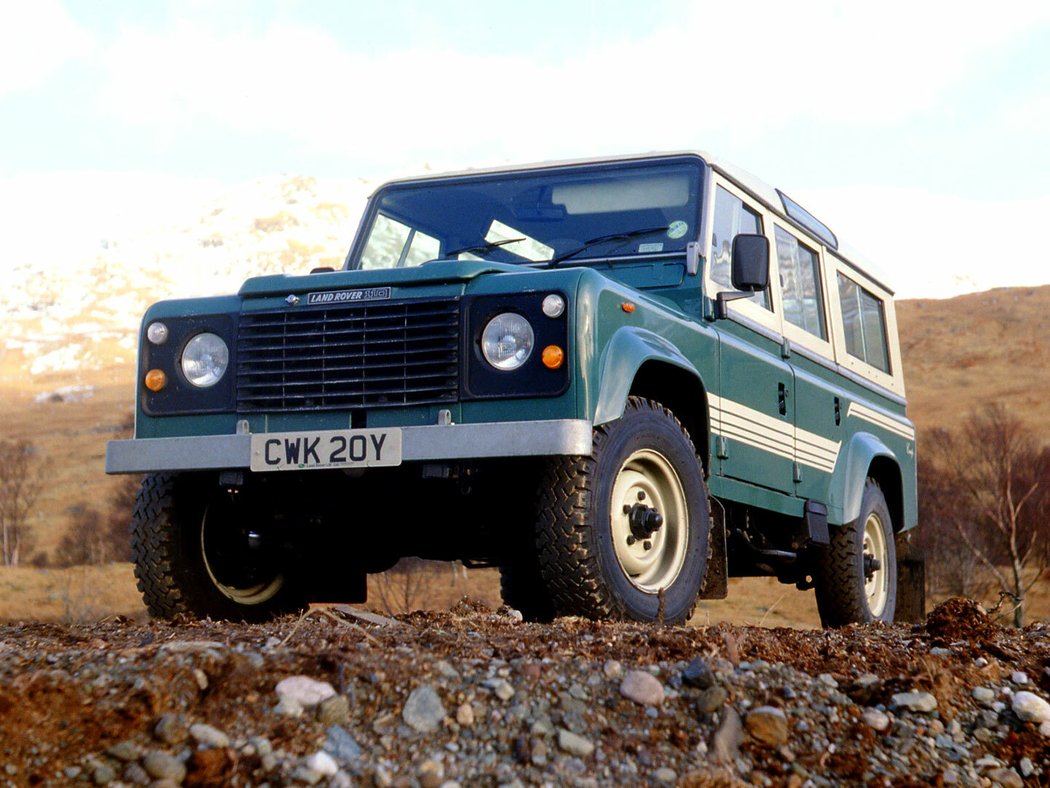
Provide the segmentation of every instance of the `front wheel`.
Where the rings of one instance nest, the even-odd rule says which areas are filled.
[[[132,554],[140,592],[152,617],[170,618],[179,613],[220,619],[261,621],[305,607],[305,602],[291,576],[285,551],[279,543],[274,513],[247,490],[227,490],[218,486],[213,476],[163,473],[147,475],[137,496],[132,519]]]
[[[867,479],[858,518],[854,521],[832,529],[831,544],[818,553],[815,569],[816,599],[822,625],[836,627],[853,623],[892,622],[896,612],[897,568],[893,524],[883,493],[874,479]]]
[[[701,465],[689,434],[670,411],[654,401],[631,397],[621,418],[595,429],[592,456],[552,459],[541,487],[537,539],[541,573],[557,613],[597,618],[613,618],[680,623],[691,616],[706,569],[709,539],[709,504]]]

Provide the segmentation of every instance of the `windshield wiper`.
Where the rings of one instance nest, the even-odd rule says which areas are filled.
[[[668,231],[668,225],[658,227],[644,228],[599,236],[583,242],[579,247],[552,258],[549,263],[550,268],[556,267],[561,262],[571,258],[593,246],[606,242],[618,240],[625,241],[637,237],[660,232]]]
[[[453,250],[445,253],[444,256],[447,259],[463,253],[483,253],[508,244],[524,241],[527,240],[522,237],[489,241]]]

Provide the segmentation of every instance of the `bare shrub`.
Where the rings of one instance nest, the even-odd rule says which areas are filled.
[[[392,568],[374,577],[374,586],[383,609],[389,614],[407,613],[419,609],[428,598],[438,576],[443,563],[424,560],[416,557],[403,558]]]
[[[42,466],[32,445],[24,441],[0,441],[0,546],[3,564],[7,566],[18,565],[22,556],[29,554],[32,544],[32,535],[28,520],[30,514],[42,489],[43,481]]]
[[[126,485],[122,485],[115,494],[110,510],[104,515],[94,508],[81,504],[73,509],[71,522],[54,553],[54,565],[60,567],[104,564],[116,561],[130,561],[130,546],[128,534],[129,513],[124,507],[124,498],[127,494]]]

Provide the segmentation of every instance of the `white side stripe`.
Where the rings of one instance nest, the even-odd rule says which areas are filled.
[[[853,416],[889,431],[908,440],[915,440],[915,428],[896,419],[855,402],[851,402],[847,410],[847,417]]]

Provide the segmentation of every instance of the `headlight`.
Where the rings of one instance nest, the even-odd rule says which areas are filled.
[[[223,376],[229,364],[229,353],[227,345],[221,337],[212,333],[202,333],[193,337],[184,348],[181,360],[181,368],[186,378],[192,385],[203,388],[216,384]]]
[[[516,313],[507,312],[498,315],[488,322],[482,333],[481,346],[484,358],[495,368],[506,371],[516,370],[524,364],[531,354],[534,344],[534,333],[531,325],[524,317]]]

